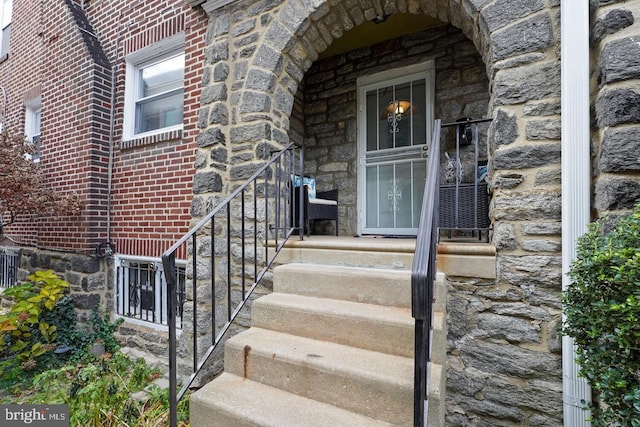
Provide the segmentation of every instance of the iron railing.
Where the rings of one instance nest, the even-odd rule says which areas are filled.
[[[428,415],[428,397],[431,350],[431,335],[433,320],[434,283],[436,272],[436,259],[438,232],[439,176],[439,146],[441,126],[441,120],[436,120],[434,125],[432,142],[429,148],[427,163],[427,172],[413,264],[411,274],[412,298],[412,315],[415,320],[415,349],[414,372],[414,427],[426,426]]]
[[[289,144],[258,169],[248,180],[219,203],[184,236],[161,256],[167,281],[169,345],[169,388],[170,426],[177,426],[177,405],[223,339],[225,334],[244,307],[286,241],[297,228],[302,240],[304,228],[303,207],[301,203],[294,208],[299,210],[299,217],[293,214],[292,191],[299,191],[302,201],[303,187],[294,190],[291,184],[293,175],[304,176],[303,149],[295,144]],[[187,292],[185,312],[190,311],[191,323],[184,323],[183,333],[189,329],[193,335],[192,344],[192,374],[183,382],[181,390],[177,392],[177,330],[176,325],[177,283],[176,264],[178,254],[186,254],[189,259],[186,272]],[[210,336],[210,342],[203,350],[199,349],[198,338],[204,339]],[[208,317],[206,325],[200,325],[197,320]],[[268,239],[273,241],[273,254],[269,250]],[[293,224],[294,217],[299,220],[299,224]]]
[[[430,145],[422,207],[411,274],[412,298],[412,315],[415,320],[414,403],[414,427],[427,426],[429,394],[429,376],[431,364],[431,340],[433,325],[437,246],[440,230],[449,232],[456,231],[477,233],[481,239],[483,230],[487,239],[489,228],[487,183],[485,182],[486,166],[480,164],[479,124],[491,121],[491,119],[470,120],[467,119],[442,125],[440,120],[435,121],[431,146]],[[441,139],[442,128],[455,127],[455,156],[445,156],[445,163],[441,164],[441,146],[446,146]],[[465,156],[461,155],[461,145],[471,146]],[[448,182],[441,186],[440,179],[441,172]],[[463,174],[463,165],[470,170]]]
[[[18,278],[18,273],[21,251],[20,249],[8,248],[0,248],[0,288],[12,287],[17,284]]]
[[[160,325],[167,325],[167,317],[168,291],[166,278],[161,260],[157,258],[121,255],[117,255],[115,265],[115,309],[117,315]],[[185,270],[186,262],[176,261],[176,281],[177,303],[175,308],[176,328],[181,329],[182,325],[185,291]]]
[[[488,240],[490,225],[488,213],[489,209],[489,200],[486,162],[480,158],[486,158],[486,152],[481,154],[480,137],[480,128],[482,124],[489,122],[493,119],[459,119],[458,121],[440,125],[443,130],[440,136],[451,137],[450,133],[444,132],[445,128],[453,128],[454,132],[453,141],[447,141],[443,137],[439,142],[439,146],[444,148],[444,159],[441,165],[444,181],[439,188],[440,201],[439,206],[439,222],[440,230],[446,233],[446,237],[452,238],[453,233],[463,236],[469,235]],[[453,144],[453,154],[449,154],[449,149]]]

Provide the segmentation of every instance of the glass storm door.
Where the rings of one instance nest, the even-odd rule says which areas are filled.
[[[361,234],[404,235],[417,235],[426,174],[426,160],[423,149],[429,143],[432,122],[433,90],[432,72],[427,70],[360,87],[360,156],[359,179],[361,192],[359,230]]]

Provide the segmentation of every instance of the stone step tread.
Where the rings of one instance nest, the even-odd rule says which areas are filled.
[[[298,262],[277,266],[274,272],[274,283],[273,288],[275,292],[291,293],[359,302],[376,304],[388,306],[410,307],[411,301],[411,274],[409,270],[389,269],[375,269],[363,267],[354,267],[320,264],[302,263]]]
[[[252,307],[252,325],[258,327],[352,346],[404,356],[413,355],[414,341],[415,321],[411,316],[411,310],[407,308],[391,307],[291,294],[273,293],[255,300]],[[445,318],[443,312],[437,311],[434,317],[434,334],[444,334]]]
[[[285,264],[293,262],[300,262],[325,264],[347,266],[358,266],[374,268],[389,268],[410,269],[413,262],[413,251],[397,251],[391,250],[385,251],[381,249],[373,251],[365,247],[360,248],[356,247],[338,247],[332,244],[331,247],[303,246],[305,247],[285,246],[280,252],[276,260],[276,264]]]
[[[236,353],[233,357],[225,358],[225,366],[228,371],[233,366],[232,373],[239,375],[245,373],[251,378],[253,365],[250,361],[245,364],[246,358],[259,357],[265,358],[265,362],[278,362],[282,366],[288,363],[300,365],[304,365],[306,369],[322,372],[326,375],[334,377],[334,381],[345,380],[351,377],[366,377],[374,381],[387,383],[409,390],[413,389],[413,359],[406,357],[382,353],[324,341],[318,340],[253,327],[248,330],[229,339],[226,344],[226,350]],[[237,358],[238,352],[243,357]]]
[[[192,414],[191,421],[193,425],[215,425],[219,427],[247,427],[251,426],[276,427],[304,426],[309,427],[334,427],[339,426],[362,427],[392,427],[392,424],[361,415],[324,403],[300,396],[228,373],[224,373],[215,380],[211,382],[191,396]],[[216,409],[207,411],[198,408],[205,405]]]
[[[408,355],[413,351],[414,322],[409,309],[306,296],[291,294],[273,293],[255,300],[252,306],[252,324],[259,327],[311,338],[334,342],[393,354]]]
[[[392,323],[402,325],[413,325],[413,319],[411,316],[411,310],[407,308],[382,306],[374,304],[361,303],[328,298],[324,298],[275,292],[262,297],[253,303],[253,311],[257,306],[266,305],[278,305],[289,308],[294,311],[316,312],[335,317],[348,317],[366,319],[378,321],[384,323]]]
[[[254,311],[256,306],[259,307],[270,305],[277,305],[290,308],[294,311],[304,311],[321,313],[336,317],[348,317],[366,319],[380,321],[384,323],[396,323],[400,325],[414,325],[414,321],[409,308],[393,307],[382,306],[374,304],[362,303],[302,295],[274,292],[261,298],[253,302]],[[443,312],[436,310],[434,312],[433,329],[443,329],[445,317]]]
[[[411,273],[410,269],[380,268],[374,268],[359,266],[351,266],[316,263],[293,262],[276,267],[277,270],[286,271],[294,271],[303,274],[308,274],[311,272],[316,272],[321,273],[323,277],[332,275],[341,276],[348,275],[367,274],[372,272],[377,276],[400,280],[410,279]]]

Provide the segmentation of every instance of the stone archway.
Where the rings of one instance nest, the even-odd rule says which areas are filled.
[[[227,193],[232,183],[246,179],[261,164],[264,143],[276,146],[286,143],[293,136],[291,122],[299,86],[321,52],[351,28],[379,16],[400,13],[423,14],[458,28],[473,44],[484,61],[490,93],[489,114],[492,118],[490,157],[493,192],[491,213],[495,232],[492,240],[498,252],[498,278],[492,283],[452,283],[451,316],[456,325],[449,336],[451,369],[448,384],[451,424],[464,426],[482,419],[520,425],[560,425],[562,418],[562,391],[561,350],[556,330],[560,320],[559,290],[561,286],[560,231],[560,69],[558,56],[559,36],[559,2],[492,0],[439,0],[371,2],[275,1],[246,0],[216,9],[213,1],[203,5],[210,18],[202,99],[193,206],[205,206],[204,199]],[[193,209],[194,217],[203,213]]]

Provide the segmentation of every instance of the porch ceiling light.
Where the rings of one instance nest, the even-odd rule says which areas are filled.
[[[386,109],[387,114],[401,115],[412,115],[413,113],[412,108],[413,106],[409,100],[397,100],[389,103]]]
[[[385,109],[383,109],[380,115],[380,120],[387,121],[389,124],[389,129],[390,133],[395,133],[399,132],[399,128],[398,123],[402,120],[404,116],[410,116],[416,113],[414,105],[408,100],[394,100],[389,103]]]

